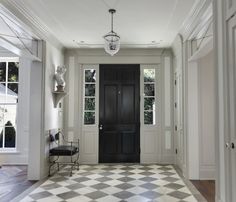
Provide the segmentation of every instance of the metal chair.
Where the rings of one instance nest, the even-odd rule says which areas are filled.
[[[74,167],[76,166],[78,171],[79,169],[79,138],[77,142],[67,141],[66,142],[65,137],[63,133],[59,130],[55,135],[51,134],[51,131],[49,131],[49,176],[51,176],[51,168],[56,164],[57,164],[57,168],[59,172],[60,166],[61,165],[71,165],[70,177],[71,175],[72,177],[72,172]],[[64,161],[66,159],[63,158],[63,161],[61,161],[59,161],[60,157],[65,157],[70,157],[70,161]],[[62,140],[60,140],[60,135],[62,138]]]

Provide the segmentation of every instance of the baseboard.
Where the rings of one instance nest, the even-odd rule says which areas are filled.
[[[175,155],[169,154],[171,155],[162,155],[161,160],[161,162],[159,163],[164,164],[174,164],[175,162]]]
[[[0,165],[28,165],[28,158],[23,156],[6,156],[6,158],[4,159],[0,159]]]
[[[28,166],[28,163],[3,163],[1,164],[0,165],[1,166]]]
[[[215,166],[209,165],[211,166],[200,166],[199,175],[200,180],[215,180]]]
[[[98,164],[98,160],[97,155],[81,155],[79,161],[80,164]]]

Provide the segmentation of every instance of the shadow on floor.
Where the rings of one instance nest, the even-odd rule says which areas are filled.
[[[27,166],[2,166],[0,169],[0,201],[3,202],[8,202],[12,200],[14,198],[19,195],[34,184],[37,181],[28,181],[27,178]]]

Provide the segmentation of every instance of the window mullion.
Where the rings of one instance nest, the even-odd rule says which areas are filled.
[[[83,70],[83,124],[86,125],[95,125],[96,120],[95,119],[96,111],[96,87],[97,83],[96,74],[96,70],[92,68],[87,68]],[[94,110],[87,110],[88,106],[86,108],[86,103],[87,105],[90,101],[92,105],[94,104],[94,107],[89,107]],[[86,95],[86,89],[88,88],[89,95]],[[93,103],[93,100],[92,101],[89,99],[95,99],[94,100],[95,103]],[[95,94],[91,93],[95,91]],[[90,90],[89,88],[92,86],[92,87]],[[93,88],[94,86],[94,90]],[[94,108],[95,107],[95,109],[92,108]]]
[[[19,87],[19,69],[18,65],[18,61],[10,60],[9,61],[5,61],[6,64],[5,69],[5,81],[0,82],[2,83],[0,84],[5,85],[4,94],[4,99],[0,104],[0,106],[3,106],[3,111],[1,111],[1,115],[3,115],[2,125],[1,123],[0,127],[2,127],[2,145],[1,149],[5,150],[14,149],[16,148],[17,128],[17,104],[16,99],[18,99],[18,97],[19,91],[15,92],[14,88]],[[18,80],[14,79],[11,81],[9,81],[9,72],[10,68],[9,63],[13,63],[11,67],[12,75],[13,76],[15,75],[18,79]],[[9,84],[14,84],[16,85],[12,85],[13,89],[12,90],[13,92],[9,91]],[[6,135],[10,135],[11,136],[10,140],[6,139]]]
[[[156,109],[156,69],[154,68],[148,68],[148,67],[143,69],[143,90],[144,88],[143,97],[143,103],[144,125],[150,126],[152,125],[156,125],[156,117],[155,115]],[[144,81],[145,80],[147,81]]]

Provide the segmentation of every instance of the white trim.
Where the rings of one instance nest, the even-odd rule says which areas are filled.
[[[211,1],[207,0],[197,0],[190,13],[188,17],[186,17],[186,21],[183,24],[181,30],[180,28],[180,32],[183,37],[183,39],[184,41],[189,40],[189,39],[194,37],[206,24],[211,18],[212,20],[212,11],[210,11],[209,6],[211,6]],[[208,8],[209,10],[209,12],[205,12]]]
[[[70,72],[70,68],[75,68],[75,74],[71,77],[67,73],[67,81],[72,80],[76,86],[75,87],[75,101],[74,105],[70,110],[69,105],[68,98],[70,95],[65,98],[65,126],[66,132],[75,131],[80,138],[81,142],[81,147],[85,146],[86,142],[84,142],[85,132],[89,135],[88,137],[95,145],[93,149],[87,148],[90,151],[86,151],[82,147],[81,159],[81,163],[86,163],[91,164],[98,163],[98,122],[96,126],[83,127],[82,122],[83,93],[81,90],[83,85],[82,83],[83,79],[82,75],[84,66],[95,66],[99,69],[99,64],[129,64],[152,65],[156,65],[160,69],[160,73],[157,76],[161,83],[157,86],[162,97],[163,90],[161,90],[162,81],[163,75],[162,76],[163,71],[161,69],[165,67],[162,64],[164,56],[172,57],[170,49],[123,49],[116,55],[112,57],[107,55],[104,51],[104,49],[85,49],[81,50],[75,49],[69,49],[71,50],[66,50],[65,55],[66,64]],[[160,132],[155,130],[154,134],[160,134],[155,145],[155,149],[157,153],[155,157],[149,154],[145,155],[145,158],[141,159],[142,163],[152,163],[156,162],[161,163],[173,163],[174,155],[173,156],[173,150],[171,150],[172,153],[165,153],[165,150],[161,150],[162,144],[160,135],[164,135],[159,128]],[[74,114],[74,126],[68,126],[68,117],[73,113],[71,110],[77,111]],[[75,62],[72,67],[68,64],[71,57]],[[160,114],[162,114],[162,106],[157,110],[160,110]],[[160,124],[162,124],[163,120],[162,116],[161,116]],[[140,142],[142,135],[140,129]],[[144,151],[145,150],[141,149],[141,156]],[[173,130],[173,126],[172,128],[168,128],[168,130]],[[161,103],[163,100],[156,100]],[[97,75],[99,79],[99,74],[97,74]],[[98,89],[99,91],[99,87],[97,84]],[[156,145],[160,144],[160,146]]]
[[[81,106],[80,106],[82,114],[81,119],[81,141],[81,163],[97,164],[98,162],[99,148],[99,132],[98,128],[99,120],[99,65],[97,64],[79,64],[79,67],[81,67],[81,71],[82,81],[81,79],[82,88],[77,88],[79,89],[83,89],[79,91],[81,99],[80,101],[79,99],[79,103],[81,103]],[[85,76],[84,71],[88,69],[94,69],[96,72],[96,80],[94,84],[95,84],[95,124],[89,125],[84,125],[84,100],[85,96],[84,87],[85,81],[84,83]]]
[[[18,102],[14,103],[10,103],[6,102],[6,97],[5,97],[5,102],[0,102],[0,106],[3,105],[4,107],[9,106],[16,106],[16,112],[15,110],[16,116],[16,121],[12,126],[15,130],[15,147],[9,148],[10,147],[5,147],[5,133],[6,127],[4,122],[4,124],[2,132],[3,132],[3,137],[2,144],[0,148],[0,153],[16,153],[16,151],[18,147],[17,143],[18,133],[17,121],[19,117],[18,116]],[[10,62],[18,62],[19,64],[19,58],[15,57],[11,58],[12,57],[3,57],[5,58],[0,58],[0,62],[6,63],[6,77],[5,82],[0,82],[1,83],[5,83],[6,85],[6,90],[8,89],[7,87],[9,83],[13,83],[18,85],[18,94],[19,96],[19,80],[20,82],[19,75],[20,77],[19,72],[18,70],[18,81],[14,82],[9,82],[8,79],[8,67]],[[14,96],[15,97],[19,98],[18,97],[18,96]],[[5,119],[4,117],[4,121],[5,123]],[[6,94],[5,94],[5,96],[8,95]],[[7,91],[4,92],[7,93]]]
[[[20,155],[20,151],[19,151],[15,148],[6,148],[2,149],[1,147],[0,152],[0,154],[7,154],[5,153],[10,154],[18,154],[19,153]]]
[[[19,57],[0,57],[0,62],[19,62]]]
[[[204,43],[200,48],[200,49],[195,52],[188,60],[189,62],[193,62],[196,61],[201,58],[205,56],[212,51],[213,47],[213,37],[206,39],[206,41]]]
[[[0,4],[0,10],[10,17],[14,19],[15,21],[23,27],[36,38],[38,39],[40,38],[46,40],[44,41],[48,41],[56,47],[57,48],[62,50],[63,46],[59,40],[52,33],[52,32],[49,27],[48,27],[30,10],[23,1],[16,1],[6,0],[2,2],[1,1],[2,7]]]
[[[141,149],[140,160],[141,163],[160,163],[161,157],[161,140],[160,142],[161,136],[161,109],[161,101],[160,97],[161,97],[160,89],[161,83],[160,79],[161,65],[159,64],[152,65],[148,64],[143,64],[141,65],[140,66],[140,98],[141,96],[140,103],[140,145]],[[156,123],[153,125],[144,124],[144,73],[144,69],[154,69],[155,71],[155,80],[154,84],[155,88],[155,111]]]

